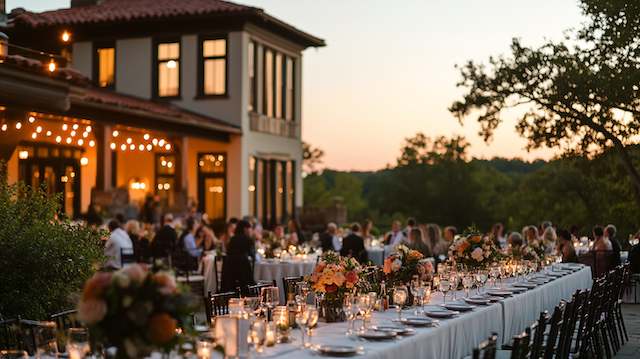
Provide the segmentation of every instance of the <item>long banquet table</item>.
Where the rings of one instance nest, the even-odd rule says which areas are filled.
[[[591,269],[585,266],[577,271],[527,291],[486,306],[477,306],[471,312],[463,313],[451,319],[440,320],[436,327],[416,328],[416,334],[391,341],[375,342],[362,342],[345,336],[347,323],[320,323],[312,338],[313,344],[350,345],[363,346],[364,354],[357,357],[394,359],[401,358],[461,358],[471,353],[472,349],[494,332],[498,333],[500,341],[506,342],[514,335],[522,331],[536,320],[541,310],[551,311],[563,299],[568,300],[577,289],[587,289],[591,287]],[[291,354],[298,358],[317,358],[316,354],[309,350],[300,348],[300,330],[293,330],[292,335],[297,339],[291,344],[279,344],[274,347],[268,348],[258,357],[269,358],[283,358]],[[372,317],[372,324],[389,324],[396,316],[394,309],[383,312],[375,312]],[[442,295],[433,294],[430,306],[436,306],[442,303]],[[413,309],[403,311],[404,316],[413,315]],[[462,292],[456,292],[458,299],[463,296]]]

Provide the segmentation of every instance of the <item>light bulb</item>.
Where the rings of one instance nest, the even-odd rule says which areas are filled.
[[[62,126],[62,130],[65,131],[67,131],[68,127],[68,126],[67,124],[63,124]]]
[[[34,123],[36,119],[35,118],[34,116],[29,116],[28,120],[30,124],[31,123]]]
[[[62,137],[61,136],[57,136],[55,140],[58,144],[59,143],[62,141]]]
[[[92,147],[96,146],[95,145],[95,141],[94,140],[90,140],[89,142],[89,146]]]
[[[79,146],[82,146],[84,144],[84,140],[83,139],[79,139],[77,142]]]
[[[112,132],[112,136],[114,137],[118,137],[119,133],[117,130],[115,130]]]
[[[91,126],[87,126],[85,130],[87,132],[91,132],[92,131],[92,127]]]
[[[145,139],[143,140],[149,140],[150,136],[149,134],[144,134],[143,138]]]
[[[74,124],[72,127],[73,130],[77,130],[79,126],[77,125],[79,124]]]
[[[132,139],[131,138],[127,138],[126,140],[127,144],[131,144],[132,143]]]
[[[22,126],[21,122],[17,122],[15,126],[15,128],[19,130],[19,128],[20,130]]]
[[[110,146],[111,149],[114,150],[116,149],[116,144],[115,143],[111,143]]]
[[[37,133],[41,133],[42,132],[42,128],[41,126],[37,126],[36,131]]]
[[[122,151],[125,151],[127,147],[126,146],[125,144],[122,144],[120,147]]]

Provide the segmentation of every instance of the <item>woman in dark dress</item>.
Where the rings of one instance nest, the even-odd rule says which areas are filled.
[[[234,235],[230,240],[227,247],[226,254],[223,260],[222,279],[222,290],[226,292],[230,291],[234,291],[239,287],[243,293],[246,292],[246,286],[254,284],[252,269],[252,264],[255,259],[255,243],[252,237],[252,229],[251,225],[248,221],[242,220],[237,223]]]
[[[558,246],[558,251],[562,258],[562,262],[567,263],[579,263],[571,237],[571,233],[566,230],[562,229],[557,232]]]

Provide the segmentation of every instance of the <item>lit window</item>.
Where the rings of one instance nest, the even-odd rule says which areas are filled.
[[[274,83],[273,62],[274,64],[273,53],[270,49],[265,51],[264,68],[264,110],[265,114],[269,117],[273,117],[274,113],[274,89],[273,87]]]
[[[99,87],[110,88],[114,87],[115,81],[115,48],[111,47],[106,48],[97,48],[97,67],[96,80]]]
[[[179,96],[180,90],[180,44],[176,42],[172,43],[161,43],[157,45],[157,95],[160,97],[168,97]]]
[[[283,101],[283,58],[282,54],[277,53],[275,59],[275,118],[283,118],[283,107],[282,109]]]
[[[203,82],[202,93],[205,95],[224,95],[226,92],[226,39],[211,39],[202,41],[202,64],[203,68],[202,72],[203,76]]]
[[[249,92],[249,111],[255,111],[257,108],[257,80],[256,76],[257,72],[257,68],[256,67],[257,63],[256,58],[257,60],[257,46],[255,42],[251,41],[250,40],[248,50],[248,65],[249,85],[250,83]]]
[[[287,58],[286,62],[285,83],[286,81],[285,102],[286,106],[285,113],[285,118],[288,120],[294,120],[294,103],[295,99],[294,70],[294,60],[291,58]]]

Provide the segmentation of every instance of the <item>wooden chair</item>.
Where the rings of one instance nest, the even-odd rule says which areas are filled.
[[[289,300],[289,294],[293,294],[294,297],[296,293],[296,286],[298,282],[304,281],[304,276],[296,276],[292,277],[286,277],[282,278],[283,287],[284,291],[286,297],[285,300]]]
[[[532,325],[531,329],[534,333],[530,349],[530,358],[540,358],[542,352],[545,336],[545,332],[547,324],[549,317],[548,313],[545,311],[540,313],[539,319]]]
[[[544,350],[544,359],[552,359],[554,356],[558,339],[558,334],[563,322],[563,316],[565,308],[565,305],[561,304],[556,306],[551,318],[549,326],[549,331],[546,342]]]
[[[229,300],[232,298],[238,298],[239,296],[238,292],[233,292],[219,293],[213,294],[209,291],[207,299],[205,302],[206,316],[209,324],[216,316],[229,314]]]
[[[475,359],[495,359],[496,355],[497,347],[497,341],[498,337],[496,333],[492,333],[492,335],[485,341],[481,343],[478,347],[473,349],[472,358]]]
[[[216,293],[220,292],[220,290],[222,279],[223,259],[224,259],[222,255],[216,255],[214,259],[213,268],[214,276],[216,280],[215,290],[215,294]]]
[[[510,357],[512,359],[525,359],[529,358],[530,346],[531,328],[526,328],[524,333],[517,335],[513,338],[513,349],[511,350]]]
[[[0,349],[23,349],[21,345],[21,338],[19,320],[17,319],[8,319],[0,321]]]
[[[261,289],[263,288],[270,287],[277,287],[276,279],[272,281],[267,281],[253,285],[248,286],[246,292],[248,297],[259,297],[261,293]]]
[[[57,328],[59,332],[64,332],[70,328],[83,327],[82,323],[77,319],[77,309],[72,309],[50,315],[50,320],[56,323]],[[57,345],[60,352],[65,352],[65,342],[61,336],[59,336]]]
[[[128,264],[131,264],[136,263],[137,259],[133,248],[120,248],[120,253],[121,267],[123,267]]]

